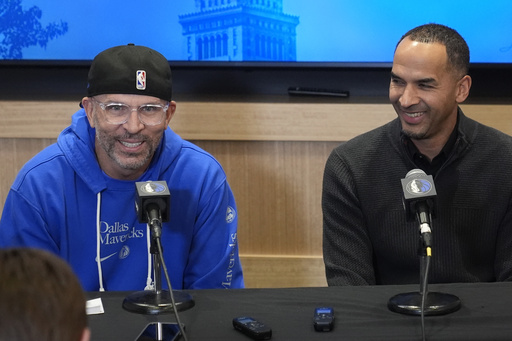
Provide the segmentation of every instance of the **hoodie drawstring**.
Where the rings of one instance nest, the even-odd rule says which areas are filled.
[[[101,225],[100,221],[101,209],[101,193],[100,191],[97,195],[97,208],[96,223],[97,241],[96,258],[98,270],[99,284],[99,291],[101,292],[105,291],[104,287],[103,286],[103,280],[101,262],[100,254],[101,238]]]
[[[147,225],[147,234],[146,232],[147,237],[147,241],[148,261],[148,271],[145,290],[153,290],[154,288],[152,276],[152,262],[151,245],[151,241],[150,228],[148,223]]]

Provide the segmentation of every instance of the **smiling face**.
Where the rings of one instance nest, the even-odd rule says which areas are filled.
[[[147,126],[140,122],[136,111],[132,111],[126,123],[122,124],[111,124],[106,121],[105,112],[96,102],[108,102],[123,103],[135,108],[145,104],[158,104],[165,105],[164,101],[155,97],[136,95],[110,94],[95,96],[96,101],[86,97],[82,102],[91,126],[96,129],[96,137],[95,150],[98,161],[103,171],[113,178],[124,180],[133,180],[139,178],[150,164],[151,160],[174,113],[176,108],[175,102],[171,101],[169,107],[166,112],[164,120],[159,125]]]
[[[468,96],[471,80],[468,75],[461,78],[450,67],[445,46],[439,43],[421,43],[406,37],[398,45],[394,56],[389,93],[390,100],[401,122],[403,132],[413,140],[415,144],[424,146],[427,144],[439,151],[448,139],[456,124],[458,103],[463,102]]]

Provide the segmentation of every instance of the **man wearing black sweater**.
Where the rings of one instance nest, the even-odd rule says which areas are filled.
[[[325,166],[322,201],[324,234],[323,247],[328,285],[419,284],[420,272],[418,222],[407,220],[403,205],[401,181],[411,169],[420,169],[433,176],[437,192],[435,217],[432,221],[432,254],[428,283],[507,281],[512,279],[512,137],[466,117],[459,107],[469,94],[471,79],[468,74],[469,60],[469,49],[463,38],[453,29],[437,24],[426,24],[411,30],[403,36],[396,47],[391,74],[389,97],[398,117],[387,124],[344,143],[333,150]]]

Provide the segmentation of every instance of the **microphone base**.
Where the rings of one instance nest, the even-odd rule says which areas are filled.
[[[163,289],[158,295],[155,291],[145,290],[132,293],[125,298],[123,302],[123,308],[128,311],[141,314],[154,315],[170,313],[174,312],[171,296],[169,291]],[[191,295],[182,291],[176,290],[172,291],[174,298],[177,311],[183,311],[192,308],[195,304],[195,302]]]
[[[429,292],[425,300],[424,315],[429,316],[445,315],[457,311],[461,306],[461,302],[458,297],[450,294],[435,292]],[[388,302],[388,308],[394,312],[409,315],[421,315],[422,294],[418,292],[411,292],[409,293],[404,293],[396,295],[390,298]]]
[[[135,341],[176,341],[180,339],[182,335],[179,327],[177,323],[162,323],[156,322],[154,323],[149,323],[145,329],[140,334]],[[186,325],[182,324],[184,330]]]

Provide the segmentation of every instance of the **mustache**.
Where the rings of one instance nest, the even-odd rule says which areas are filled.
[[[123,135],[119,135],[115,138],[122,140],[123,139],[131,139],[141,141],[146,141],[150,139],[146,136],[146,135],[138,133],[136,134],[124,133]]]

